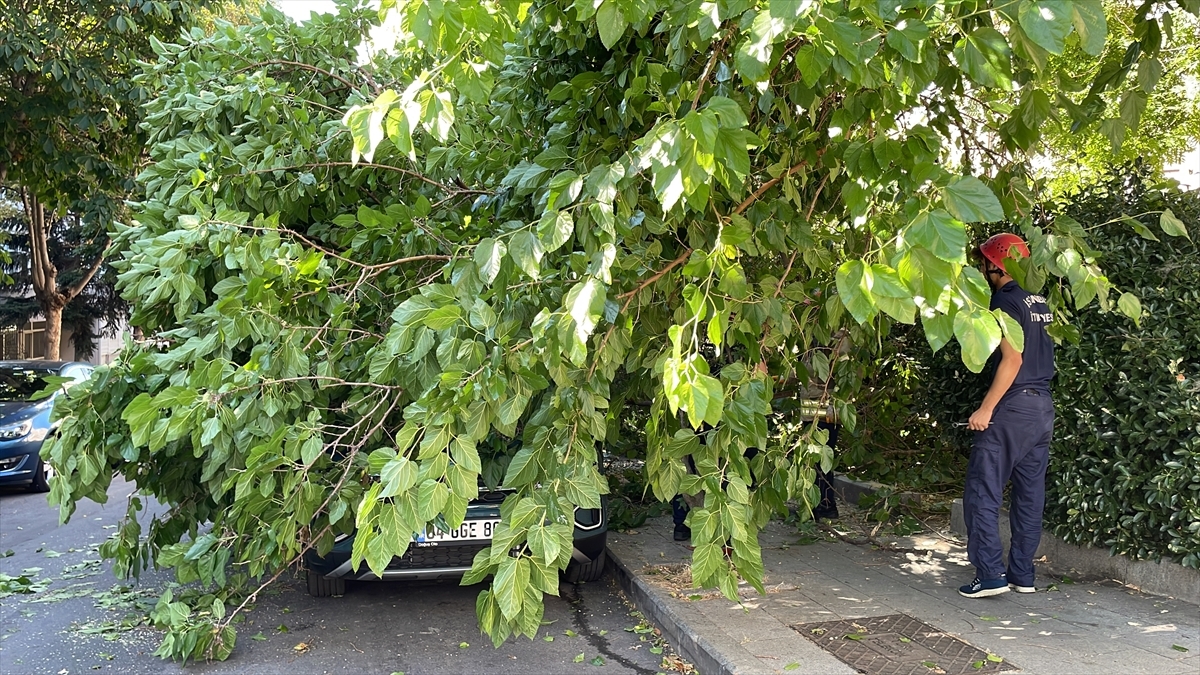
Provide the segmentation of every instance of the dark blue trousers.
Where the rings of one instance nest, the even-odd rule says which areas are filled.
[[[1011,541],[1007,569],[1009,583],[1032,586],[1034,582],[1033,558],[1040,542],[1045,495],[1045,478],[1054,419],[1053,403],[1048,393],[1023,390],[1009,395],[997,406],[988,429],[977,434],[968,465],[963,503],[968,539],[968,556],[980,579],[996,579],[1006,572],[999,533],[999,516],[1005,484],[1012,482],[1010,516]]]

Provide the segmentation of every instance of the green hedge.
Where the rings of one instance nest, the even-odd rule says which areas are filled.
[[[1138,218],[1161,241],[1152,241],[1138,235],[1120,216],[1170,209],[1191,227],[1193,237],[1200,235],[1200,192],[1182,194],[1148,185],[1147,179],[1136,176],[1116,177],[1078,197],[1066,212],[1082,223],[1099,223],[1117,219],[1092,231],[1092,241],[1103,255],[1102,266],[1116,286],[1139,296],[1145,313],[1138,327],[1119,315],[1086,310],[1075,321],[1081,335],[1079,343],[1061,345],[1057,353],[1058,376],[1054,386],[1058,415],[1048,478],[1047,519],[1054,524],[1054,532],[1068,542],[1107,547],[1114,553],[1155,560],[1167,555],[1190,567],[1200,567],[1200,251],[1191,240],[1163,235],[1157,213]]]
[[[1080,339],[1059,345],[1056,353],[1057,377],[1053,385],[1058,415],[1047,478],[1047,521],[1054,533],[1069,542],[1109,548],[1111,552],[1142,559],[1173,558],[1190,567],[1200,567],[1200,252],[1191,240],[1166,236],[1159,226],[1161,210],[1169,208],[1200,238],[1200,192],[1181,193],[1130,170],[1078,195],[1060,210],[1085,226],[1111,282],[1139,297],[1145,313],[1138,326],[1118,313],[1101,314],[1094,305],[1070,319]],[[919,331],[900,327],[864,376],[867,386],[858,403],[863,430],[846,445],[841,465],[855,475],[922,490],[960,490],[972,434],[950,423],[965,421],[978,405],[990,381],[990,374],[973,375],[962,365],[954,342],[932,355]],[[1157,242],[1139,235],[1122,216],[1135,214]]]

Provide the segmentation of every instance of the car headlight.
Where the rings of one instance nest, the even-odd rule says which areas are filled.
[[[0,441],[15,440],[23,437],[31,432],[33,425],[32,420],[28,419],[17,423],[8,425],[0,426]]]

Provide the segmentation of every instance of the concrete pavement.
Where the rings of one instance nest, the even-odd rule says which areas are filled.
[[[849,639],[882,653],[911,641],[901,635],[894,645],[879,643],[867,630],[827,635],[812,623],[904,615],[933,626],[930,635],[955,638],[980,651],[958,671],[947,670],[949,663],[928,655],[917,670],[878,669],[883,657],[865,672],[997,672],[1005,670],[1052,675],[1167,675],[1200,673],[1200,607],[1183,601],[1148,595],[1109,580],[1067,580],[1050,574],[1050,566],[1040,564],[1037,594],[1008,593],[992,598],[970,599],[959,596],[956,588],[974,577],[963,546],[951,536],[915,536],[896,541],[899,550],[883,550],[872,544],[857,545],[829,537],[804,546],[795,526],[773,520],[761,534],[767,594],[761,595],[743,584],[741,605],[714,592],[692,590],[687,567],[692,551],[671,539],[672,522],[666,517],[650,521],[635,532],[609,534],[610,559],[619,565],[628,594],[651,619],[657,622],[676,649],[704,674],[799,673],[851,674],[857,671],[822,647]]]

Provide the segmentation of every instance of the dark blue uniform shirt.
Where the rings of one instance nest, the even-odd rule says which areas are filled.
[[[1016,378],[1002,399],[1026,389],[1030,389],[1050,395],[1050,382],[1054,375],[1054,343],[1046,331],[1053,319],[1044,297],[1028,293],[1013,280],[1001,288],[993,291],[990,308],[1003,310],[1022,325],[1024,337],[1023,361]],[[999,364],[999,349],[992,365]]]

